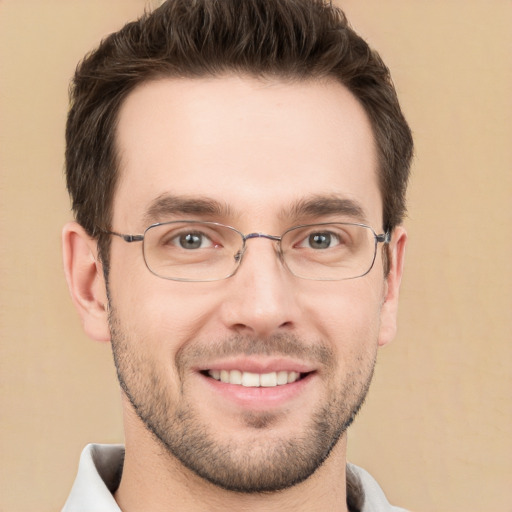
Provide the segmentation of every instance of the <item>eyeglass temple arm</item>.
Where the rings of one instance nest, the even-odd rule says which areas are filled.
[[[129,243],[134,242],[139,242],[144,240],[144,235],[135,235],[123,234],[111,231],[106,231],[105,234],[107,234],[117,236],[123,239],[124,241]]]
[[[389,231],[385,232],[387,233],[376,235],[376,239],[378,243],[389,243],[391,240],[391,235]]]

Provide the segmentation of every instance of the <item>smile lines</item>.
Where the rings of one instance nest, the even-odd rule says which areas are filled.
[[[207,370],[207,375],[220,382],[248,387],[273,387],[287,384],[295,382],[300,379],[301,375],[300,373],[293,371],[280,371],[261,374],[248,372],[243,372],[239,370]]]

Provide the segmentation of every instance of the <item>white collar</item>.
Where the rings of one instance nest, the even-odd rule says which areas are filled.
[[[83,451],[80,460],[78,473],[67,501],[61,512],[122,512],[114,499],[113,494],[119,485],[124,458],[124,445],[110,445],[88,444]],[[351,464],[347,464],[347,478],[358,480],[364,495],[364,505],[361,512],[407,512],[407,510],[391,506],[387,500],[382,490],[375,480],[363,469]]]

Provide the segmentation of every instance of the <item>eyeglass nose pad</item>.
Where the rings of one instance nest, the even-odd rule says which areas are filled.
[[[278,258],[285,267],[287,265],[284,261],[284,255],[282,251],[281,243],[281,237],[277,237],[270,235],[264,235],[257,233],[246,236],[246,239],[257,238],[267,238],[273,242],[277,242],[275,249],[276,254]],[[247,249],[247,247],[244,242],[244,246],[234,254],[234,258],[237,268],[240,264]]]
[[[235,253],[234,258],[235,262],[238,264],[240,264],[246,249],[246,247],[244,247]]]

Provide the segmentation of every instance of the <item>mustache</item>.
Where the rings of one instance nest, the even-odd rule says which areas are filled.
[[[331,347],[320,340],[316,342],[305,342],[302,338],[290,333],[281,333],[263,338],[244,335],[236,335],[220,340],[193,342],[180,348],[176,355],[176,362],[177,368],[184,368],[196,365],[202,361],[206,362],[214,359],[243,356],[281,356],[294,358],[309,362],[318,363],[325,367],[333,367],[335,363],[335,354]]]

